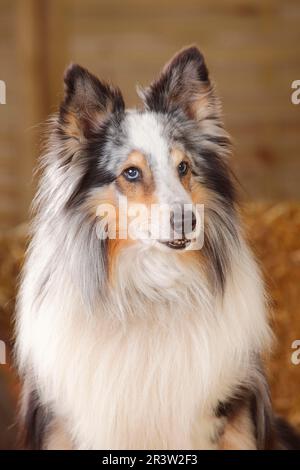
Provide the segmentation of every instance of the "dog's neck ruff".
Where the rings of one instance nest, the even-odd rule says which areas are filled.
[[[57,269],[51,280],[51,293],[40,299],[38,307],[29,284],[24,286],[23,313],[20,319],[19,357],[24,361],[20,368],[30,366],[42,400],[59,417],[63,418],[76,448],[109,449],[174,449],[213,448],[216,431],[215,410],[219,403],[234,393],[237,388],[250,380],[255,367],[255,358],[268,343],[269,331],[265,317],[261,282],[254,263],[245,246],[237,256],[233,256],[231,270],[227,280],[224,295],[219,297],[212,294],[205,275],[197,262],[185,263],[184,257],[172,256],[152,249],[125,250],[118,261],[115,274],[116,280],[108,294],[100,301],[92,315],[87,315],[72,280]]]

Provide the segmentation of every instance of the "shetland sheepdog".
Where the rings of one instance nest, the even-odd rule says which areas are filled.
[[[244,238],[236,205],[236,195],[228,163],[230,139],[222,124],[221,107],[202,55],[195,46],[179,52],[164,68],[156,80],[147,88],[139,90],[141,108],[126,110],[120,90],[98,79],[79,65],[70,65],[65,74],[65,96],[57,114],[51,118],[47,144],[41,163],[41,180],[35,200],[31,239],[21,280],[16,319],[16,357],[23,384],[21,418],[26,446],[35,449],[248,449],[287,448],[300,445],[292,429],[273,415],[262,357],[270,348],[272,335],[268,323],[263,283],[257,266]],[[152,224],[152,205],[171,209],[161,212]],[[130,222],[132,231],[125,234],[121,218]],[[197,225],[202,227],[203,240],[193,236]],[[143,218],[135,218],[136,205],[143,209]],[[197,206],[204,207],[202,218]],[[108,226],[115,226],[113,237]],[[157,231],[158,226],[169,228]]]

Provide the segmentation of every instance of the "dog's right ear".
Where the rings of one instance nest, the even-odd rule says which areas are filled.
[[[84,68],[76,64],[70,66],[66,71],[64,79],[65,87],[65,96],[60,108],[59,121],[64,137],[74,139],[79,142],[84,142],[100,130],[107,118],[113,114],[118,118],[124,111],[125,107],[123,98],[119,89],[102,82]]]

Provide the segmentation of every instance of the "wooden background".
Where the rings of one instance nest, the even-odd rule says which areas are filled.
[[[135,83],[147,84],[174,53],[185,45],[196,43],[203,51],[224,103],[225,121],[234,138],[235,152],[233,163],[244,190],[243,197],[247,200],[259,199],[272,200],[299,199],[300,106],[293,105],[290,98],[292,81],[300,78],[300,0],[172,0],[46,0],[0,0],[0,79],[7,82],[7,104],[0,107],[0,226],[11,226],[26,219],[33,188],[31,174],[39,150],[40,124],[57,106],[62,94],[62,78],[64,69],[71,61],[78,62],[100,76],[121,86],[129,106],[136,102]]]

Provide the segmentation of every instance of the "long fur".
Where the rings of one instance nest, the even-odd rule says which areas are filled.
[[[259,271],[244,240],[235,208],[234,191],[227,164],[229,140],[221,122],[219,105],[202,56],[195,47],[179,53],[151,86],[141,93],[145,103],[145,110],[125,111],[120,92],[100,82],[79,66],[73,66],[66,74],[66,97],[59,113],[52,121],[48,149],[42,161],[43,174],[35,203],[35,216],[32,226],[32,240],[27,254],[18,301],[16,355],[20,372],[30,393],[23,393],[23,421],[41,409],[53,422],[51,436],[49,420],[44,421],[46,437],[37,446],[45,448],[59,447],[58,435],[64,435],[62,447],[81,449],[221,449],[220,438],[228,446],[265,448],[273,426],[267,388],[262,374],[260,356],[270,348],[271,335],[267,320],[264,291]],[[110,253],[107,240],[100,241],[96,235],[97,221],[86,209],[92,198],[101,197],[102,190],[113,184],[118,166],[131,149],[138,148],[150,158],[160,197],[168,202],[185,195],[166,166],[168,150],[172,144],[180,145],[192,160],[193,182],[206,190],[204,250],[186,256],[138,242],[120,251],[114,263],[114,283],[109,280]],[[246,393],[242,400],[236,399],[244,389]]]

